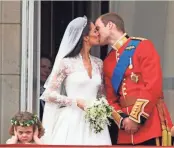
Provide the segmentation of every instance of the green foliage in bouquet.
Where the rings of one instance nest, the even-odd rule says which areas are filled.
[[[107,125],[110,125],[110,123],[108,119],[108,118],[112,118],[112,115],[113,107],[109,106],[108,102],[107,101],[104,97],[103,97],[96,100],[87,106],[85,110],[86,111],[85,118],[86,121],[89,122],[90,129],[96,133],[100,133]]]

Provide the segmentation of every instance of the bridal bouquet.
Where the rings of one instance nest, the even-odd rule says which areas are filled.
[[[86,108],[85,111],[86,112],[85,117],[85,119],[88,123],[89,121],[90,128],[92,132],[93,129],[95,133],[99,133],[100,132],[108,125],[110,125],[110,123],[108,119],[109,118],[111,118],[111,113],[112,115],[113,108],[110,106],[109,105],[106,99],[104,98],[106,97],[102,97],[94,101],[89,103]]]

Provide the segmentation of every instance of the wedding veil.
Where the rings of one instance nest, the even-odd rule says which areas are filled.
[[[86,26],[87,24],[87,20],[86,16],[82,17],[78,17],[71,21],[68,25],[66,29],[62,40],[56,57],[52,71],[45,83],[44,87],[45,89],[46,87],[45,92],[46,90],[50,84],[53,77],[59,70],[60,61],[68,54],[73,51],[73,50],[78,42],[82,34],[83,30]],[[41,99],[45,100],[43,99],[41,95]]]

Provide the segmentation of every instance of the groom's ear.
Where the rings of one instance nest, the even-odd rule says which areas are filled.
[[[113,23],[112,21],[109,21],[107,25],[109,29],[112,29],[114,24]]]

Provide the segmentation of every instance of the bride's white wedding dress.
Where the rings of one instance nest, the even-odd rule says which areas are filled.
[[[84,116],[85,112],[83,110],[76,106],[75,99],[93,100],[103,94],[102,87],[102,61],[96,57],[90,56],[92,67],[92,78],[89,77],[88,73],[83,64],[83,60],[80,54],[75,58],[64,58],[61,62],[58,73],[54,76],[54,80],[52,80],[52,84],[48,87],[49,91],[45,92],[43,96],[46,101],[43,118],[43,125],[45,129],[45,135],[41,138],[45,144],[68,145],[111,145],[110,135],[107,126],[101,133],[95,134],[94,132],[90,131],[89,124],[85,121]],[[50,97],[57,97],[57,104],[49,102]],[[59,93],[61,85],[65,86],[61,89],[64,89],[66,93],[66,96]]]

